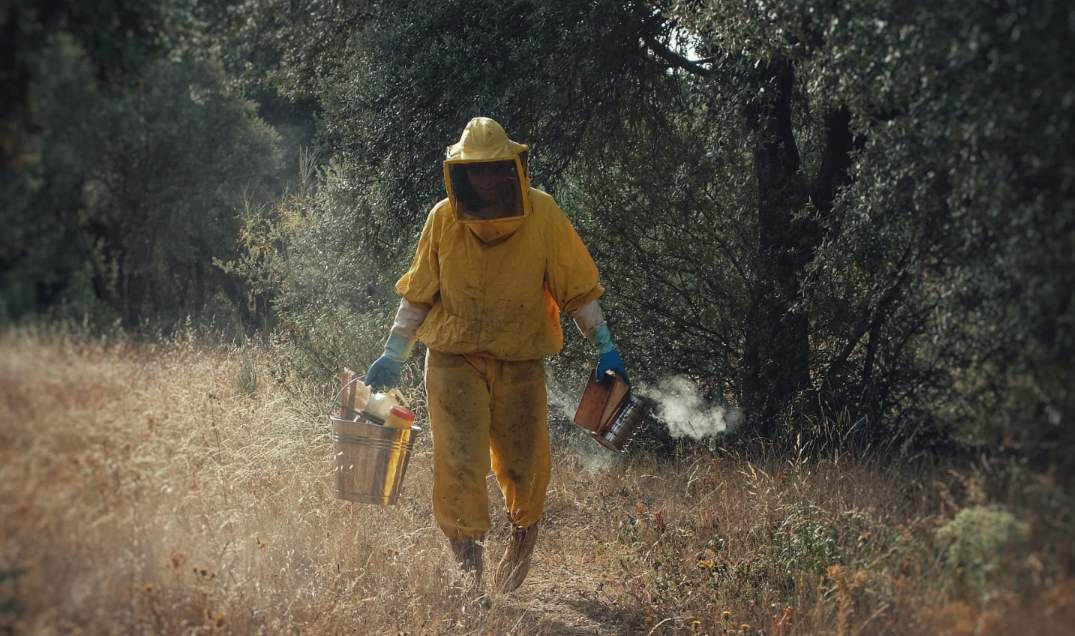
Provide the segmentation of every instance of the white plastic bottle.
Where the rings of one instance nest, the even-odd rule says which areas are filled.
[[[377,392],[370,395],[365,408],[364,413],[368,419],[378,424],[384,424],[388,417],[392,408],[397,405],[397,401],[392,395],[381,392]]]

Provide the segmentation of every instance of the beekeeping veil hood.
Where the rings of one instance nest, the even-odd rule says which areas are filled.
[[[444,176],[447,193],[458,222],[466,225],[471,232],[484,243],[495,243],[510,237],[530,214],[529,183],[523,159],[529,146],[512,141],[498,122],[486,117],[475,117],[467,123],[458,142],[448,147],[444,164]],[[473,187],[477,181],[484,189]]]

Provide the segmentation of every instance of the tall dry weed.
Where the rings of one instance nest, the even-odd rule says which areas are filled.
[[[206,347],[189,337],[161,344],[85,337],[66,331],[23,329],[0,333],[0,631],[12,633],[237,633],[582,634],[687,633],[858,634],[961,633],[965,625],[1007,625],[1018,616],[1028,633],[1049,633],[1069,624],[1075,597],[1066,570],[1049,560],[1048,522],[1029,519],[1036,542],[1012,557],[1024,564],[1016,577],[990,577],[992,606],[940,584],[947,565],[935,533],[965,506],[992,501],[984,488],[972,502],[961,479],[942,466],[888,466],[866,462],[737,457],[718,452],[686,451],[674,457],[610,454],[568,426],[554,426],[555,465],[543,529],[530,579],[513,596],[494,595],[491,609],[463,603],[456,567],[431,517],[430,435],[420,435],[399,506],[384,508],[344,503],[333,496],[331,440],[324,417],[331,396],[259,373],[256,387],[241,378],[250,370],[279,367],[271,349]],[[500,515],[487,541],[489,562],[496,558],[508,532]],[[490,500],[499,505],[492,480]]]

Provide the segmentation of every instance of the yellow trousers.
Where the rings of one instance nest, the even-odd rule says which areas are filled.
[[[503,494],[509,519],[515,526],[528,527],[540,519],[550,475],[550,458],[544,365],[542,360],[508,361],[483,356],[449,354],[428,350],[425,373],[429,416],[433,439],[433,509],[437,524],[449,539],[478,538],[490,529],[486,477],[491,467]]]

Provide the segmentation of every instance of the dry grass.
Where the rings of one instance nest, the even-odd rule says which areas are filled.
[[[378,633],[584,634],[633,633],[899,634],[1062,633],[1075,618],[1075,582],[1070,577],[1069,503],[1042,478],[1003,479],[986,471],[954,471],[942,466],[884,468],[853,462],[786,461],[750,462],[718,453],[658,459],[639,452],[615,458],[571,429],[558,430],[547,519],[530,579],[512,596],[497,596],[489,610],[461,606],[455,567],[430,515],[430,448],[428,434],[420,439],[399,506],[379,509],[333,498],[330,442],[318,395],[290,392],[251,370],[268,368],[270,352],[200,347],[188,342],[151,345],[24,330],[0,334],[0,633]],[[947,562],[935,530],[968,505],[1002,505],[1017,512],[1033,529],[1026,544],[1011,544],[996,564],[969,578],[973,564]],[[507,530],[501,524],[490,537],[487,567],[494,563]]]

